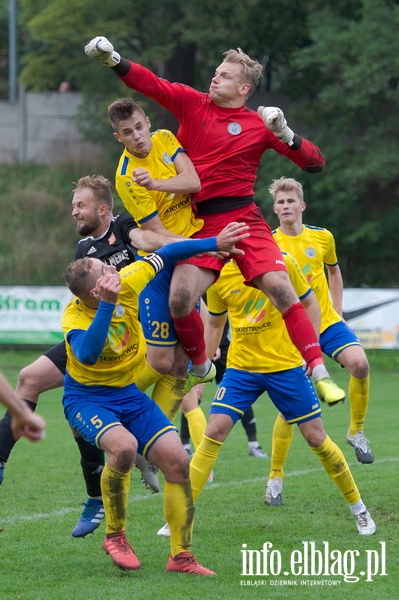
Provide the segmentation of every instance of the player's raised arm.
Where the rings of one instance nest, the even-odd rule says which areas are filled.
[[[293,146],[295,134],[288,126],[283,111],[277,107],[268,107],[260,106],[257,110],[267,127],[271,131],[283,142],[291,146]]]
[[[313,143],[297,134],[287,125],[287,121],[282,110],[277,107],[269,107],[259,106],[257,110],[265,125],[285,146],[279,145],[273,148],[294,162],[304,170],[310,173],[317,173],[324,169],[325,164],[325,160],[319,148]]]
[[[85,45],[85,53],[89,56],[97,59],[106,66],[110,67],[114,67],[120,62],[121,58],[119,53],[115,51],[113,45],[106,37],[102,36],[97,36]]]

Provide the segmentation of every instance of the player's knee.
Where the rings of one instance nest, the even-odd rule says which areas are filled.
[[[294,304],[298,303],[298,298],[288,275],[285,271],[272,271],[262,276],[254,279],[255,285],[264,292],[275,305],[280,312],[284,312]]]
[[[137,445],[132,444],[128,445],[129,444],[125,444],[120,447],[116,453],[117,465],[118,465],[117,469],[124,473],[130,470],[133,466],[135,460]]]
[[[366,378],[369,374],[369,364],[367,359],[365,355],[364,356],[360,356],[356,358],[357,359],[351,363],[348,369],[353,377],[360,379]]]
[[[218,442],[224,442],[231,428],[225,421],[221,421],[210,421],[207,426],[205,433],[206,437],[207,437]]]
[[[163,469],[162,468],[166,480],[172,483],[184,483],[189,481],[189,458],[186,452],[181,447],[181,451],[173,453],[169,460],[165,461]]]
[[[169,305],[171,313],[175,317],[183,317],[188,315],[191,311],[195,304],[195,301],[191,297],[190,291],[184,288],[177,288],[171,295],[169,301]]]
[[[327,435],[324,429],[322,421],[320,417],[299,424],[299,428],[303,436],[310,447],[316,448],[322,445],[325,440]]]
[[[123,430],[125,429],[118,427],[120,431],[118,437],[114,437],[112,440],[108,440],[107,446],[103,448],[107,453],[111,463],[118,465],[114,468],[123,472],[127,472],[132,468],[135,461],[138,446],[137,441],[134,436]],[[112,427],[110,431],[112,432]]]
[[[317,448],[322,445],[325,439],[325,434],[323,437],[319,434],[315,434],[313,435],[309,435],[306,441],[311,448]]]
[[[35,370],[32,365],[29,365],[23,368],[22,368],[18,376],[17,385],[16,389],[19,396],[23,398],[29,398],[29,399],[33,396],[38,396],[43,390],[43,386],[40,379],[37,375]]]

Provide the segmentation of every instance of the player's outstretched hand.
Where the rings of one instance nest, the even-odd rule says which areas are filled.
[[[287,122],[281,109],[277,107],[269,107],[259,106],[257,111],[262,118],[267,128],[271,131],[283,142],[291,146],[293,144],[294,132],[287,126]]]
[[[233,254],[245,255],[244,251],[236,248],[235,244],[251,235],[248,233],[249,227],[245,223],[241,222],[231,222],[221,231],[217,237],[217,241],[218,249],[223,252],[227,252]]]
[[[97,58],[100,62],[106,66],[110,67],[114,67],[119,63],[121,58],[119,53],[115,52],[114,48],[112,44],[108,39],[103,36],[97,36],[87,43],[84,49],[85,53],[90,57]]]

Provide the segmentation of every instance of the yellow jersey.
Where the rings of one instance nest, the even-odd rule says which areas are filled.
[[[70,376],[81,384],[124,387],[134,382],[141,371],[146,353],[146,345],[141,326],[138,320],[138,296],[147,284],[155,275],[154,268],[146,262],[138,261],[121,269],[120,274],[122,288],[114,310],[105,345],[97,362],[93,365],[82,364],[75,356],[66,340],[67,360],[67,370]],[[87,330],[95,317],[96,310],[86,306],[79,299],[75,298],[69,303],[64,312],[62,320],[62,326],[65,338],[70,331],[76,329]]]
[[[325,266],[334,266],[338,264],[335,242],[334,238],[331,232],[326,229],[307,225],[303,225],[302,233],[296,236],[292,236],[284,234],[279,227],[273,231],[274,237],[281,250],[288,252],[296,259],[302,270],[303,274],[315,293],[320,306],[321,316],[321,325],[320,334],[330,326],[342,320],[342,318],[334,308],[326,275]]]
[[[230,261],[223,267],[220,277],[207,292],[207,302],[209,313],[216,315],[221,315],[228,311],[231,334],[231,341],[227,356],[227,367],[251,372],[266,373],[273,373],[297,367],[302,365],[302,357],[290,338],[280,312],[273,305],[265,294],[259,290],[245,285],[243,277],[235,262]],[[293,257],[283,252],[283,257],[292,283],[300,299],[305,298],[312,290],[305,280],[297,263]]]
[[[189,237],[202,228],[203,220],[196,218],[191,205],[191,194],[184,195],[146,189],[133,181],[133,171],[137,168],[147,169],[153,179],[169,179],[177,174],[174,164],[174,160],[177,154],[184,151],[173,133],[167,130],[157,130],[152,135],[152,147],[147,157],[139,158],[131,154],[126,148],[120,158],[115,181],[116,189],[127,211],[132,215],[139,226],[158,214],[165,229],[176,234]]]

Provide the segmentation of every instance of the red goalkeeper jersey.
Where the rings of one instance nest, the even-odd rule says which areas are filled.
[[[201,191],[194,195],[194,202],[199,202],[219,197],[246,197],[254,195],[256,175],[262,155],[266,150],[271,149],[286,157],[304,170],[319,170],[324,164],[324,159],[317,146],[302,137],[299,149],[294,150],[277,138],[266,126],[257,112],[245,106],[238,108],[226,108],[217,106],[207,93],[203,93],[183,84],[170,82],[160,78],[144,67],[136,63],[131,63],[130,70],[121,80],[129,87],[156,101],[174,114],[179,123],[177,138],[193,162],[200,178],[202,186]]]

